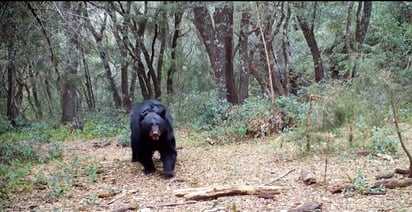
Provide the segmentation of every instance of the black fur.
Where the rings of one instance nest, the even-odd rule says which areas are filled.
[[[172,118],[166,107],[160,102],[156,100],[145,100],[134,108],[131,114],[130,126],[131,132],[132,162],[139,162],[143,165],[145,174],[149,174],[156,171],[152,158],[155,151],[159,151],[163,165],[163,175],[167,177],[173,177],[175,174],[174,170],[177,156],[175,136],[174,137],[173,123]],[[158,129],[159,130],[158,134],[153,132]]]

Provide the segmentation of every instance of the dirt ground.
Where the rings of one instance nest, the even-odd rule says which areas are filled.
[[[404,152],[400,149],[398,156],[392,157],[361,156],[343,152],[326,155],[302,155],[298,147],[292,142],[281,144],[279,137],[272,137],[225,145],[212,145],[200,140],[186,132],[177,131],[178,161],[176,165],[176,176],[171,179],[164,179],[158,173],[147,176],[143,174],[139,164],[130,162],[131,156],[131,148],[118,146],[117,138],[84,141],[80,140],[66,141],[64,145],[64,161],[38,165],[32,171],[29,177],[38,184],[28,192],[23,190],[14,194],[10,200],[7,211],[114,211],[128,211],[124,208],[129,208],[135,211],[200,211],[208,212],[217,211],[285,211],[296,208],[302,204],[315,201],[321,204],[322,211],[412,211],[412,186],[390,189],[383,195],[362,195],[353,191],[332,194],[331,189],[335,186],[354,179],[362,179],[362,183],[373,184],[376,175],[394,171],[395,168],[408,168],[409,162]],[[271,196],[253,195],[242,195],[224,196],[214,199],[194,201],[189,201],[175,195],[175,191],[188,188],[211,187],[220,185],[243,185],[256,186],[269,185],[281,187],[280,193]],[[305,185],[300,177],[304,169],[314,174],[317,183]],[[157,169],[161,171],[161,164],[156,153],[155,157]],[[406,178],[404,176],[396,174],[393,178]],[[53,182],[52,175],[61,176]],[[41,176],[47,180],[41,184]]]

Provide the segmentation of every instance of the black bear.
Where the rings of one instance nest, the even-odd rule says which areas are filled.
[[[167,108],[160,102],[156,100],[145,100],[134,108],[131,114],[130,124],[131,134],[132,162],[139,162],[143,165],[145,174],[149,174],[156,171],[152,158],[155,151],[159,151],[161,160],[163,164],[163,170],[162,174],[166,177],[172,177],[175,175],[174,171],[177,155],[175,138],[174,134],[172,118]]]

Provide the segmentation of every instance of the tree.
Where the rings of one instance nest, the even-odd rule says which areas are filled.
[[[239,43],[240,47],[239,52],[241,60],[241,67],[239,83],[239,94],[240,102],[243,103],[249,96],[249,87],[250,69],[250,65],[249,50],[248,45],[249,41],[248,39],[249,35],[250,15],[251,17],[250,11],[246,10],[245,9],[242,13],[242,18],[240,24],[240,30]]]
[[[314,31],[316,16],[318,2],[302,2],[300,3],[295,3],[295,5],[299,10],[296,16],[297,19],[311,53],[314,65],[315,79],[316,82],[321,82],[324,78],[324,70],[323,63],[319,48],[315,36]]]
[[[217,87],[220,98],[224,99],[233,104],[239,104],[239,98],[235,83],[233,69],[233,60],[232,56],[233,52],[233,2],[220,2],[215,4],[215,10],[213,14],[213,22],[206,4],[202,3],[197,3],[193,9],[194,14],[194,18],[193,22],[199,32],[201,38],[208,54],[212,69],[212,73],[214,81]]]
[[[361,47],[365,39],[366,34],[369,26],[369,22],[372,11],[372,1],[359,1],[358,4],[358,8],[356,14],[356,26],[354,35],[354,39],[350,39],[353,37],[350,30],[353,2],[349,2],[348,12],[347,23],[345,38],[345,42],[346,52],[349,56],[350,59],[354,61],[353,66],[349,68],[345,75],[347,79],[355,77],[356,69],[356,62],[360,60]]]
[[[251,73],[257,80],[263,89],[271,98],[272,103],[274,103],[277,97],[286,95],[287,87],[284,87],[285,83],[281,83],[287,81],[287,75],[288,71],[283,67],[288,67],[287,61],[283,59],[283,65],[280,55],[285,54],[280,51],[277,51],[277,49],[285,50],[285,48],[278,48],[280,44],[276,43],[277,38],[283,42],[283,32],[281,35],[282,25],[284,30],[288,30],[288,19],[285,19],[285,11],[288,7],[288,4],[283,2],[278,2],[274,3],[268,2],[260,3],[256,3],[256,36],[258,36],[258,40],[255,45],[256,47],[252,49],[250,56],[253,62],[250,69]],[[258,52],[258,60],[253,60],[254,52]],[[258,69],[266,70],[259,72]]]
[[[65,72],[63,73],[62,82],[61,104],[62,110],[62,117],[61,122],[64,124],[71,123],[76,116],[77,92],[76,80],[77,82],[77,73],[79,62],[80,37],[82,26],[82,20],[80,19],[81,15],[80,8],[81,10],[81,2],[62,2],[61,5],[63,22],[65,23],[65,27],[64,32],[67,38],[67,43],[65,49],[67,51],[64,66],[65,64]]]
[[[121,98],[119,94],[115,80],[114,80],[109,61],[109,55],[107,51],[104,47],[102,42],[103,40],[107,22],[107,12],[103,10],[103,20],[100,24],[100,29],[101,30],[97,31],[96,30],[91,22],[91,20],[88,13],[87,8],[84,11],[86,18],[86,24],[89,30],[92,34],[95,40],[99,54],[105,70],[105,74],[107,79],[109,83],[109,87],[112,94],[113,101],[115,106],[115,108],[120,108],[122,104]],[[104,4],[108,4],[110,3],[106,3]]]
[[[174,93],[173,84],[173,77],[177,70],[177,52],[176,54],[178,44],[178,40],[181,35],[181,32],[180,27],[182,19],[184,12],[178,4],[178,2],[176,2],[176,6],[172,12],[174,19],[174,32],[172,38],[170,50],[171,52],[171,63],[170,67],[167,72],[167,82],[166,80],[167,88],[167,94],[169,95]]]

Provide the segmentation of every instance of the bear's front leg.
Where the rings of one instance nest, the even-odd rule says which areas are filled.
[[[149,174],[154,173],[156,170],[152,159],[153,153],[145,153],[141,155],[140,162],[143,165],[144,169],[144,174],[148,175]]]
[[[161,157],[163,164],[163,170],[162,175],[165,177],[170,178],[175,176],[175,172],[174,172],[177,154],[176,150],[174,149],[169,149],[165,151],[162,151],[161,153]]]

